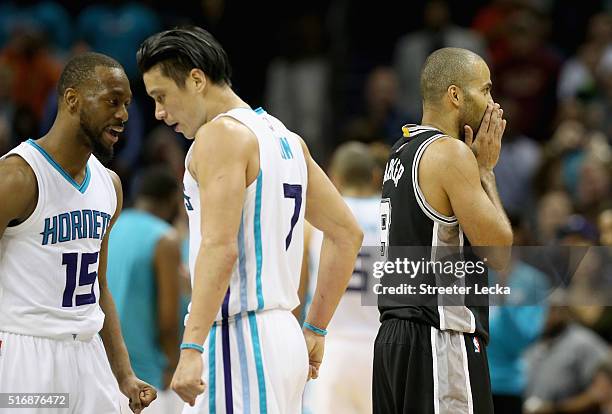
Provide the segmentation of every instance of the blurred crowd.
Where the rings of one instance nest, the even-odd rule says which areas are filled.
[[[612,269],[609,264],[612,235],[612,0],[510,0],[445,2],[441,0],[398,2],[382,0],[376,4],[335,0],[298,5],[272,1],[265,6],[220,0],[196,0],[158,6],[151,2],[108,1],[104,2],[6,1],[0,3],[0,155],[27,139],[43,136],[52,124],[57,108],[56,83],[65,60],[86,49],[108,54],[122,63],[131,82],[134,95],[124,139],[119,142],[111,167],[121,176],[128,206],[144,168],[162,163],[181,181],[188,141],[154,119],[152,102],[146,95],[135,61],[135,52],[145,37],[162,29],[185,24],[197,24],[212,32],[226,49],[234,68],[233,87],[253,107],[262,106],[305,139],[316,159],[325,167],[336,147],[346,141],[366,142],[384,166],[387,148],[401,137],[401,125],[420,122],[419,73],[427,54],[443,46],[470,48],[485,58],[491,69],[494,99],[501,104],[508,122],[500,159],[495,171],[501,199],[514,225],[517,246],[597,246],[595,257],[581,263],[587,292],[612,292]],[[494,393],[500,398],[517,397],[529,413],[612,413],[612,362],[606,354],[612,340],[612,314],[604,300],[589,306],[559,307],[553,303],[533,308],[509,307],[510,311],[492,311],[491,369]],[[520,286],[539,277],[550,283],[527,259],[516,257],[516,265],[505,276]],[[572,351],[574,356],[555,359],[556,346],[565,341],[559,355]]]

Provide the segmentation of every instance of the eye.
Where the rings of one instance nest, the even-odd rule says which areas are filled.
[[[160,96],[157,97],[156,100],[158,103],[162,104],[164,100],[164,97],[160,95]]]
[[[111,99],[108,101],[111,106],[116,106],[118,104],[118,100],[116,99]]]

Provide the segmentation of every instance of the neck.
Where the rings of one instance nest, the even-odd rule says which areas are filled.
[[[459,139],[462,135],[457,124],[456,120],[451,118],[443,112],[436,109],[424,108],[422,120],[421,124],[424,125],[433,127],[441,131],[446,135]]]
[[[159,202],[145,198],[138,198],[134,203],[133,208],[142,211],[146,212],[155,216],[165,221],[167,217],[166,209],[161,206]]]
[[[211,104],[207,111],[205,123],[209,122],[217,116],[232,109],[241,107],[246,108],[250,108],[250,106],[234,93],[230,86],[225,85],[221,86],[216,85],[212,85],[210,89],[207,92],[206,99],[211,102]]]
[[[69,174],[74,178],[80,177],[84,172],[88,160],[89,160],[92,150],[78,134],[78,128],[71,121],[58,113],[54,123],[48,133],[38,140],[37,143]]]
[[[346,187],[341,190],[342,196],[348,197],[363,198],[367,198],[375,195],[376,194],[371,188],[355,187]]]

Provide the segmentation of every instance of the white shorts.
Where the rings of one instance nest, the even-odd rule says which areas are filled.
[[[309,382],[308,396],[304,402],[305,410],[313,414],[372,414],[372,392],[373,354],[374,338],[358,340],[354,339],[334,338],[330,334],[326,340],[324,355],[318,378]]]
[[[120,409],[118,384],[111,370],[102,341],[98,335],[87,340],[73,339],[59,340],[15,334],[0,331],[0,393],[69,393],[68,408],[28,408],[12,409],[0,408],[0,413],[31,414],[82,414],[86,413],[105,414],[120,414]]]
[[[205,343],[203,380],[207,386],[205,392],[197,398],[195,406],[186,405],[182,414],[296,414],[301,413],[302,396],[308,373],[308,356],[304,338],[298,322],[290,311],[277,309],[235,315],[226,322],[218,322],[214,324]]]

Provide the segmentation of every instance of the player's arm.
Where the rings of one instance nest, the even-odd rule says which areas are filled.
[[[137,379],[131,367],[128,353],[122,337],[119,320],[114,302],[108,287],[106,275],[109,234],[121,211],[123,202],[123,196],[121,182],[118,176],[113,172],[109,170],[115,188],[117,200],[116,211],[110,223],[102,242],[99,258],[98,277],[100,292],[99,304],[105,315],[104,324],[100,333],[112,371],[116,378],[122,393],[130,399],[130,408],[135,412],[139,412],[143,408],[149,405],[156,397],[156,391],[149,385]]]
[[[434,143],[425,153],[421,162],[426,164],[428,176],[441,185],[449,200],[454,214],[457,218],[462,229],[473,246],[488,246],[481,254],[486,255],[488,265],[496,269],[504,268],[508,262],[513,236],[510,224],[497,193],[493,171],[487,172],[481,170],[471,149],[464,143],[456,139],[448,138]]]
[[[179,350],[179,311],[179,289],[181,260],[180,245],[180,240],[176,231],[172,229],[158,241],[154,255],[154,264],[158,295],[157,299],[159,339],[162,350],[168,360],[168,364],[164,381],[165,388],[169,387],[171,376],[178,362]]]
[[[222,118],[201,128],[196,135],[192,158],[189,168],[189,173],[193,174],[199,186],[201,209],[201,244],[198,251],[195,265],[191,307],[182,342],[203,345],[228,288],[232,269],[238,257],[237,235],[239,230],[246,188],[246,173],[250,157],[258,152],[257,142],[249,129],[231,120]],[[193,405],[196,396],[205,389],[201,380],[202,362],[200,352],[192,349],[185,349],[181,351],[177,369],[172,381],[172,387],[183,400]]]
[[[305,321],[310,324],[321,329],[326,329],[347,286],[353,272],[355,261],[363,239],[363,233],[352,213],[333,184],[313,159],[310,154],[304,142],[302,141],[308,172],[308,183],[305,218],[316,228],[323,232],[323,239],[316,288],[310,308]],[[313,337],[313,333],[309,330],[305,330],[310,362],[310,378],[316,378],[323,354],[323,345],[320,338]]]
[[[298,321],[302,322],[304,308],[306,304],[309,284],[310,280],[309,265],[310,267],[309,258],[309,249],[312,232],[312,227],[308,222],[304,222],[304,244],[303,255],[300,278],[300,283],[298,289],[298,295],[300,303],[292,312]]]
[[[0,239],[5,230],[12,221],[23,222],[34,211],[37,201],[37,182],[35,174],[25,160],[18,156],[12,156],[0,161],[0,198],[3,202],[0,202]]]

